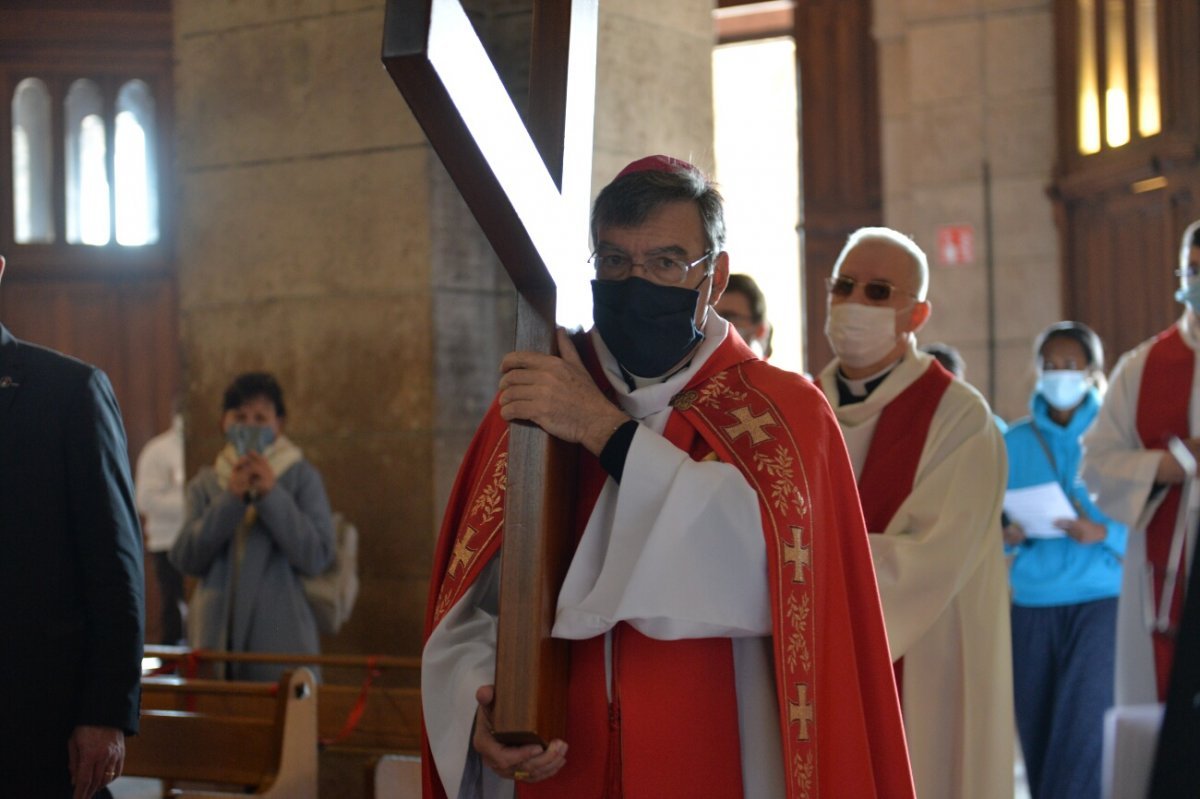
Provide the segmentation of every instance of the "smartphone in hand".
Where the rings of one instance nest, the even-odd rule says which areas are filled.
[[[266,434],[269,429],[260,426],[252,425],[234,424],[229,429],[227,437],[234,447],[238,457],[243,457],[249,452],[253,451],[261,454],[269,443]]]

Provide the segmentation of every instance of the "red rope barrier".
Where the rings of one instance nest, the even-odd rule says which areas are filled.
[[[319,742],[322,747],[327,747],[339,743],[347,738],[357,727],[361,720],[365,710],[368,693],[375,679],[383,674],[377,666],[377,656],[369,656],[366,668],[366,676],[357,699],[354,705],[349,712],[342,728],[333,738],[322,738]]]
[[[190,650],[186,655],[182,663],[182,672],[185,679],[194,679],[198,673],[202,651],[196,650]],[[185,699],[185,705],[184,709],[188,712],[195,712],[196,708],[197,698],[195,694],[189,693]]]

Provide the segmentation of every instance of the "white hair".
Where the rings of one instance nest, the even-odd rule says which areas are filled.
[[[1190,250],[1196,246],[1200,246],[1200,219],[1189,224],[1182,235],[1179,263],[1181,268],[1187,268],[1189,262]]]
[[[859,245],[866,242],[877,242],[889,245],[908,253],[912,262],[916,286],[915,293],[919,301],[925,301],[928,289],[929,273],[927,257],[921,248],[908,236],[890,228],[884,227],[863,227],[855,231],[849,236],[834,265],[833,274],[837,275],[843,262],[849,253]]]

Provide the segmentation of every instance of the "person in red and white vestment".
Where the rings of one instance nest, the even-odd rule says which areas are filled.
[[[1122,356],[1113,371],[1106,401],[1092,429],[1085,436],[1082,476],[1103,512],[1130,527],[1118,608],[1115,702],[1118,706],[1164,702],[1187,578],[1186,571],[1194,548],[1200,491],[1167,446],[1174,437],[1196,458],[1200,453],[1200,315],[1200,224],[1199,219],[1186,229],[1181,244],[1176,299],[1186,306],[1180,319],[1166,330]]]
[[[1013,796],[1015,735],[1008,584],[999,519],[1009,471],[1003,439],[986,402],[972,387],[954,378],[931,356],[917,350],[915,335],[930,316],[927,257],[911,239],[888,228],[863,228],[849,236],[829,279],[827,334],[836,356],[817,378],[840,423],[858,481],[902,705],[917,795],[925,799],[1009,799]]]
[[[676,159],[654,155],[627,166],[598,196],[592,214],[594,328],[584,335],[559,334],[560,357],[516,351],[503,359],[499,393],[468,450],[452,493],[435,555],[422,668],[424,790],[427,797],[703,797],[761,799],[812,797],[913,797],[913,788],[877,590],[853,476],[838,427],[823,396],[804,378],[761,362],[713,309],[729,278],[721,196],[699,169]],[[510,420],[528,420],[580,448],[575,550],[558,599],[553,635],[571,641],[566,738],[541,746],[504,747],[491,735],[499,552],[502,547],[507,431]]]

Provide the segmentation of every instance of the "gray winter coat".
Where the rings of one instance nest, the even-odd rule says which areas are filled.
[[[188,605],[188,643],[194,648],[256,652],[319,653],[319,634],[300,577],[322,573],[333,563],[335,549],[335,534],[328,501],[319,472],[304,459],[277,476],[275,488],[256,501],[258,518],[247,536],[235,592],[231,590],[232,552],[237,529],[249,505],[220,486],[214,468],[205,466],[188,484],[185,523],[170,552],[170,560],[181,572],[200,578]],[[228,674],[233,679],[274,681],[291,666],[262,664],[233,664]],[[226,639],[229,599],[235,594],[231,636]]]

